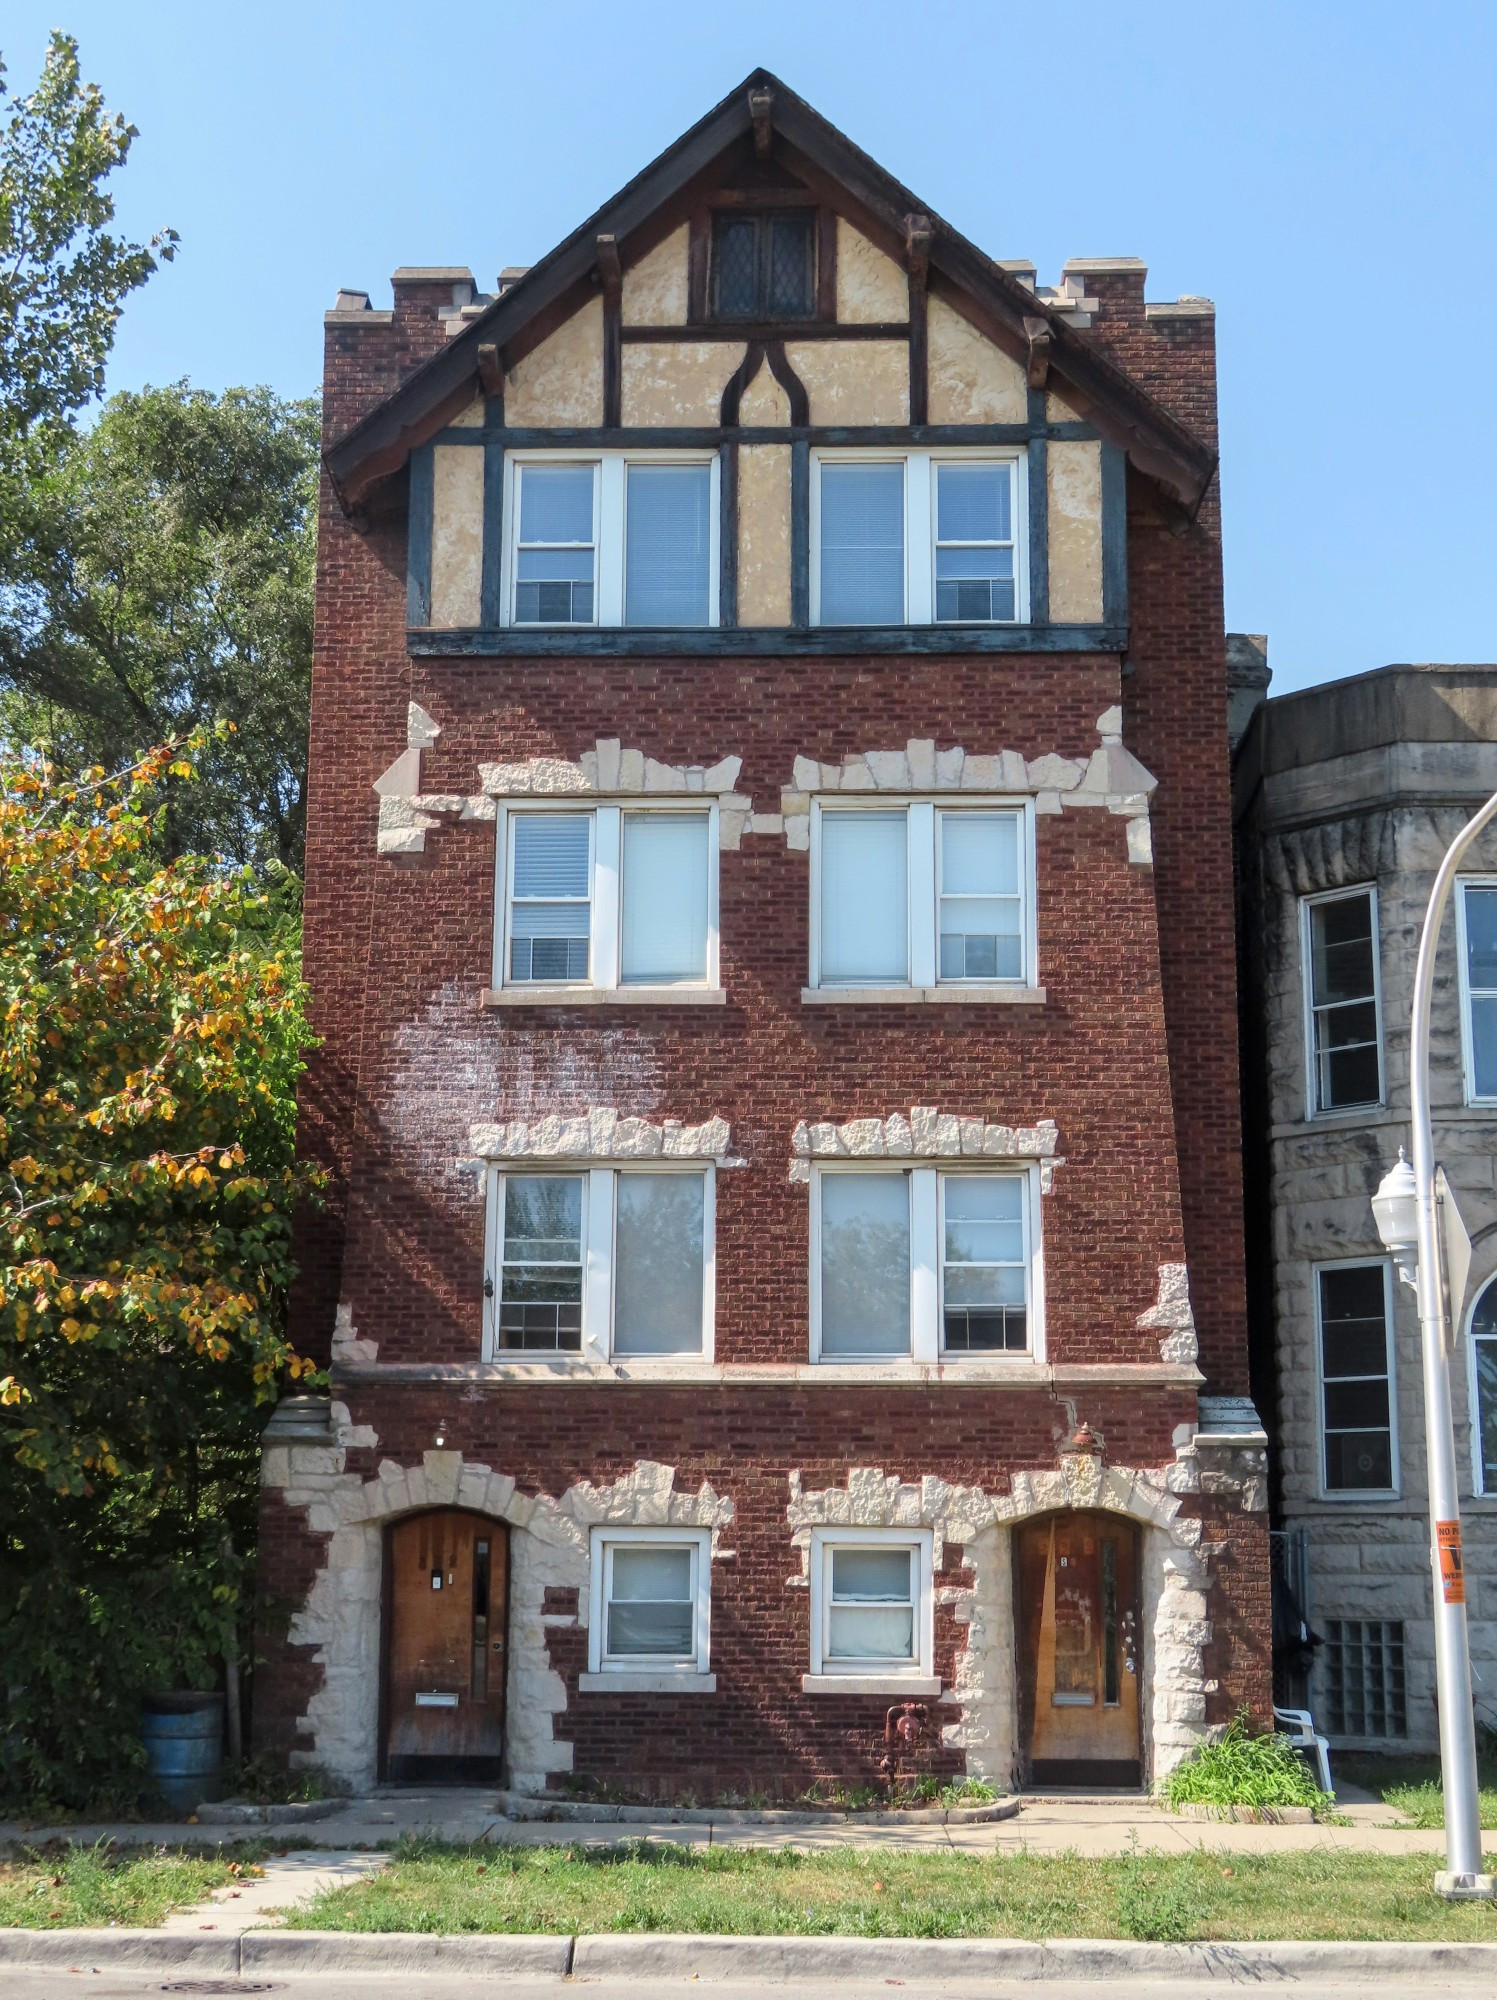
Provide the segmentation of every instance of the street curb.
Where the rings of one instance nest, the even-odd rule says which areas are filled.
[[[189,1970],[207,1975],[235,1976],[241,1967],[238,1936],[211,1937],[115,1927],[42,1931],[15,1929],[0,1930],[0,1968],[37,1967],[84,1967],[92,1969]]]
[[[1497,1944],[1370,1942],[1279,1942],[1176,1945],[1107,1940],[953,1940],[823,1937],[738,1937],[671,1934],[611,1934],[576,1937],[535,1934],[461,1935],[265,1930],[218,1938],[185,1936],[150,1930],[80,1929],[67,1931],[0,1931],[0,1967],[182,1971],[227,1978],[245,1974],[359,1972],[371,1974],[451,1973],[660,1982],[667,1979],[746,1980],[770,1985],[794,1980],[1041,1981],[1152,1978],[1232,1985],[1317,1978],[1408,1985],[1435,1977],[1472,1979],[1497,1988]]]
[[[579,1936],[571,1959],[574,1978],[744,1980],[767,1982],[905,1979],[910,1981],[1003,1980],[1016,1982],[1077,1981],[1142,1978],[1261,1984],[1266,1979],[1294,1980],[1333,1976],[1341,1980],[1404,1982],[1439,1974],[1497,1978],[1497,1945],[1292,1943],[1175,1945],[1105,1940],[954,1940],[810,1937],[743,1938],[657,1934]]]
[[[569,1935],[535,1934],[450,1935],[269,1930],[244,1932],[239,1940],[241,1973],[301,1973],[356,1971],[376,1973],[423,1973],[439,1969],[454,1973],[496,1974],[563,1978],[571,1969],[575,1940]]]

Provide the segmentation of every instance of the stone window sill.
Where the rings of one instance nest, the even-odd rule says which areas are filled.
[[[718,1688],[714,1673],[694,1673],[602,1671],[579,1674],[579,1692],[622,1694],[714,1694]]]
[[[519,986],[483,991],[480,1004],[485,1008],[516,1006],[524,1007],[623,1006],[724,1006],[727,998],[724,989],[683,986],[630,986],[618,988]]]
[[[884,1673],[864,1675],[848,1674],[804,1674],[801,1681],[802,1691],[811,1694],[888,1696],[892,1698],[937,1697],[942,1691],[941,1677],[911,1674]]]
[[[801,999],[803,1005],[843,1005],[852,1004],[1045,1005],[1047,998],[1046,988],[996,985],[945,985],[932,987],[876,986],[802,988]]]

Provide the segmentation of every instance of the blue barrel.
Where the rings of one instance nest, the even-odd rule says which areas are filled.
[[[204,1801],[220,1797],[224,1698],[220,1693],[183,1693],[149,1696],[144,1705],[141,1725],[151,1789],[183,1816],[190,1814]]]

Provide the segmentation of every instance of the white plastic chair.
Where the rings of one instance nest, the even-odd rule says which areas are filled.
[[[1311,1712],[1274,1706],[1273,1713],[1275,1722],[1296,1750],[1308,1754],[1317,1769],[1321,1790],[1334,1797],[1330,1767],[1328,1738],[1316,1732]]]

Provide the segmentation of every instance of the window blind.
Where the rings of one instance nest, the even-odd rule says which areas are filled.
[[[903,982],[908,978],[907,857],[907,814],[902,811],[874,813],[831,811],[821,815],[820,851],[820,978],[822,985]]]
[[[820,1181],[821,1247],[820,1347],[823,1355],[870,1357],[910,1352],[910,1204],[908,1176],[901,1173],[828,1173]]]
[[[662,984],[704,981],[707,977],[709,821],[708,815],[626,813],[622,830],[622,940],[621,977],[624,983]]]
[[[704,464],[686,465],[632,465],[627,468],[625,622],[633,626],[703,626],[710,621],[710,467]]]
[[[905,618],[904,533],[904,463],[900,462],[828,462],[820,470],[820,622],[828,624],[897,624]]]
[[[625,1173],[616,1176],[613,1351],[620,1355],[699,1353],[702,1347],[703,1316],[705,1176],[692,1173]]]

